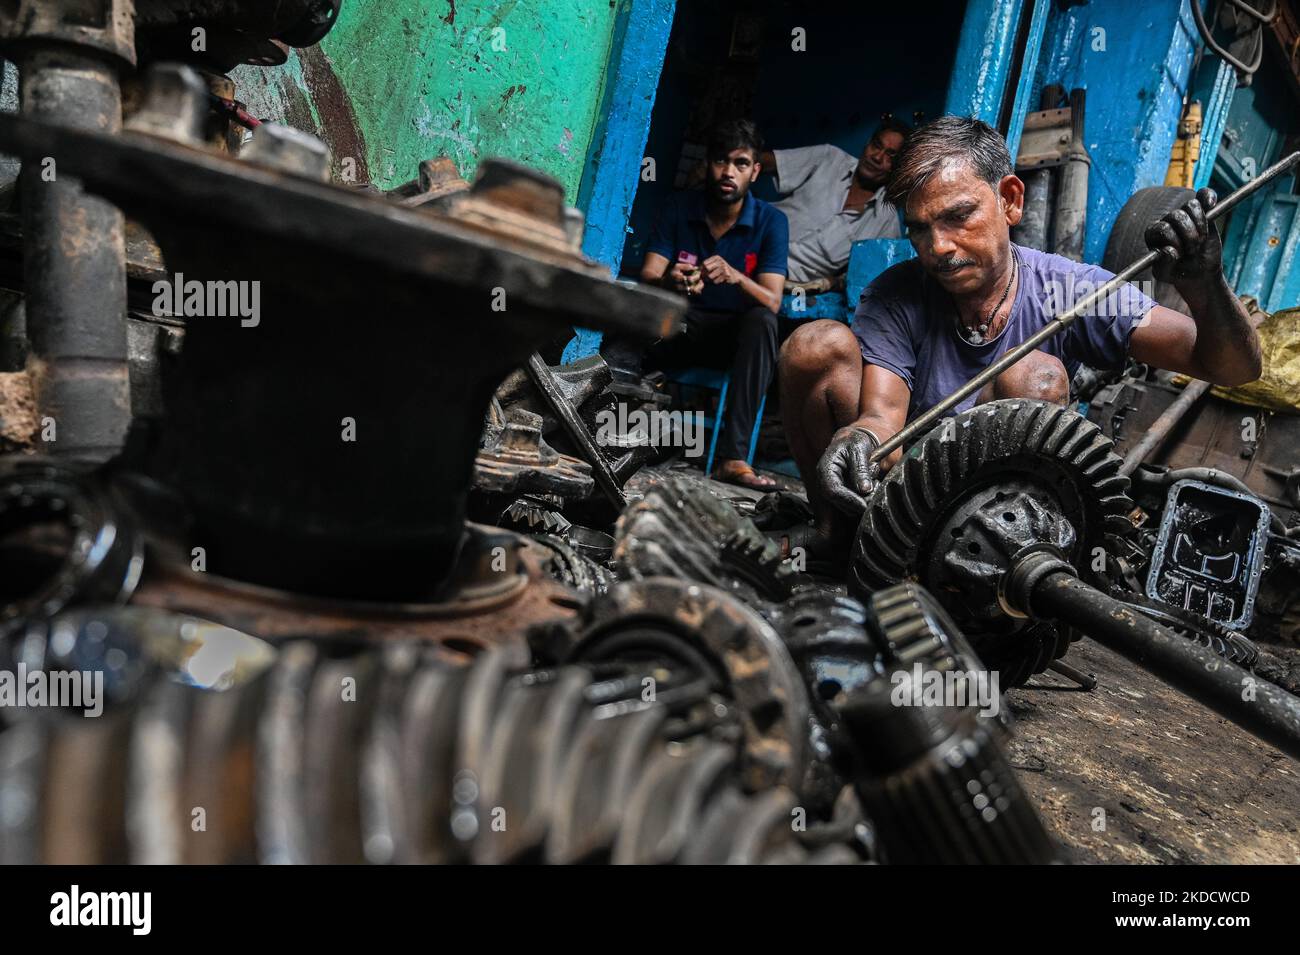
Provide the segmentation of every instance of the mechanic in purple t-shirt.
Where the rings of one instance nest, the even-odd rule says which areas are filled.
[[[806,534],[792,534],[789,541],[827,558],[842,555],[880,475],[901,456],[898,450],[879,467],[868,460],[879,444],[1113,276],[1105,270],[1011,244],[1010,229],[1022,218],[1024,185],[1014,174],[1002,136],[980,120],[946,115],[911,133],[896,161],[886,196],[901,211],[917,257],[884,271],[862,294],[851,327],[829,320],[802,325],[787,341],[779,357],[781,403],[789,444],[805,480],[816,523]],[[1189,306],[1190,316],[1159,305],[1132,286],[1125,286],[1007,370],[956,410],[995,398],[1027,397],[1066,403],[1071,376],[1079,364],[1121,369],[1127,358],[1228,386],[1253,381],[1260,373],[1260,347],[1252,322],[1222,275],[1222,242],[1204,215],[1218,199],[1205,188],[1180,209],[1151,224],[1144,238],[1163,254],[1154,269],[1157,280],[1171,282]]]

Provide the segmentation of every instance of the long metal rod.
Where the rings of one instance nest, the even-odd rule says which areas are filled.
[[[584,426],[572,404],[556,383],[552,371],[535,351],[528,359],[527,371],[534,384],[541,393],[553,412],[558,416],[567,434],[582,450],[583,454],[592,468],[596,480],[602,491],[612,504],[621,511],[627,504],[620,485],[607,460]]]
[[[896,449],[928,430],[935,422],[967,397],[974,393],[1035,349],[1043,342],[1061,332],[1126,282],[1158,260],[1160,253],[1150,250],[1081,301],[984,369],[956,391],[923,413],[894,435],[883,442],[872,455],[872,461],[880,461]],[[1300,150],[1287,156],[1218,202],[1205,218],[1210,221],[1220,218],[1243,200],[1300,162]]]
[[[1108,648],[1122,654],[1164,682],[1185,693],[1291,757],[1300,759],[1300,699],[1261,677],[1257,677],[1213,652],[1173,633],[1150,618],[1077,579],[1072,573],[1060,571],[1047,574],[1034,588],[1029,600],[1035,617],[1065,621]]]
[[[1193,380],[1186,385],[1181,393],[1158,417],[1150,426],[1139,441],[1130,448],[1126,454],[1119,473],[1125,476],[1132,474],[1141,464],[1157,450],[1172,430],[1185,416],[1210,387],[1209,381]]]

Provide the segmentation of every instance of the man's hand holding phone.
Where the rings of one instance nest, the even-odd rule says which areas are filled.
[[[679,292],[691,296],[698,295],[703,289],[703,277],[699,267],[697,257],[687,252],[679,252],[677,261],[672,267],[668,273],[674,289]]]

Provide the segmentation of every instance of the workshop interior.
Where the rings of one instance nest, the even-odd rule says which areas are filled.
[[[1247,864],[1300,862],[1300,7],[1295,0],[951,0],[905,4],[747,0],[279,0],[2,0],[0,21],[0,864]],[[1225,280],[1259,335],[1258,380],[1228,387],[1142,363],[1072,370],[1067,399],[972,398],[989,377],[896,435],[899,458],[872,486],[841,559],[812,559],[795,543],[816,515],[788,435],[800,424],[774,371],[736,453],[724,450],[743,380],[726,365],[666,370],[617,361],[610,341],[649,346],[684,334],[694,305],[679,290],[644,280],[664,211],[708,193],[717,125],[745,117],[777,151],[827,143],[854,158],[891,122],[912,131],[944,116],[977,118],[1004,140],[1024,199],[1012,242],[1139,283],[1163,309],[1194,312],[1148,249],[1147,229],[1212,188]],[[778,346],[813,320],[849,326],[880,275],[918,267],[917,234],[885,207],[893,235],[855,240],[835,277],[777,288]],[[788,183],[758,175],[751,196],[771,209]]]

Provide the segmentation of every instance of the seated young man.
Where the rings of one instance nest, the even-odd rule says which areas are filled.
[[[1002,137],[979,120],[948,116],[919,128],[905,143],[888,188],[890,200],[901,209],[917,258],[887,269],[863,291],[851,327],[824,320],[800,327],[785,343],[780,360],[782,408],[790,446],[804,476],[817,526],[799,542],[829,558],[842,555],[880,475],[902,455],[897,451],[880,466],[868,462],[878,445],[1114,275],[1102,269],[1010,243],[1009,231],[1021,219],[1024,185],[1015,175]],[[1205,214],[1218,200],[1205,188],[1184,206],[1147,227],[1146,243],[1163,254],[1154,276],[1172,283],[1188,304],[1190,315],[1161,306],[1127,285],[1003,373],[953,412],[990,398],[1029,397],[1065,403],[1072,374],[1082,362],[1098,368],[1122,368],[1128,358],[1230,387],[1256,379],[1261,371],[1260,345],[1251,320],[1224,278],[1219,235]]]
[[[749,194],[759,172],[760,138],[752,122],[737,119],[720,125],[710,137],[705,188],[676,194],[662,210],[648,244],[640,279],[681,293],[691,299],[682,334],[654,345],[646,359],[656,367],[714,365],[731,369],[723,427],[717,446],[714,478],[766,491],[776,483],[754,472],[746,457],[760,402],[773,379],[778,351],[777,320],[787,262],[788,230],[785,214]]]
[[[774,175],[774,185],[782,198],[774,203],[789,219],[790,237],[787,284],[796,285],[841,276],[847,269],[852,244],[863,239],[900,237],[897,210],[887,199],[885,187],[910,126],[887,115],[856,158],[833,144],[824,144],[765,152],[760,159],[762,173]]]

